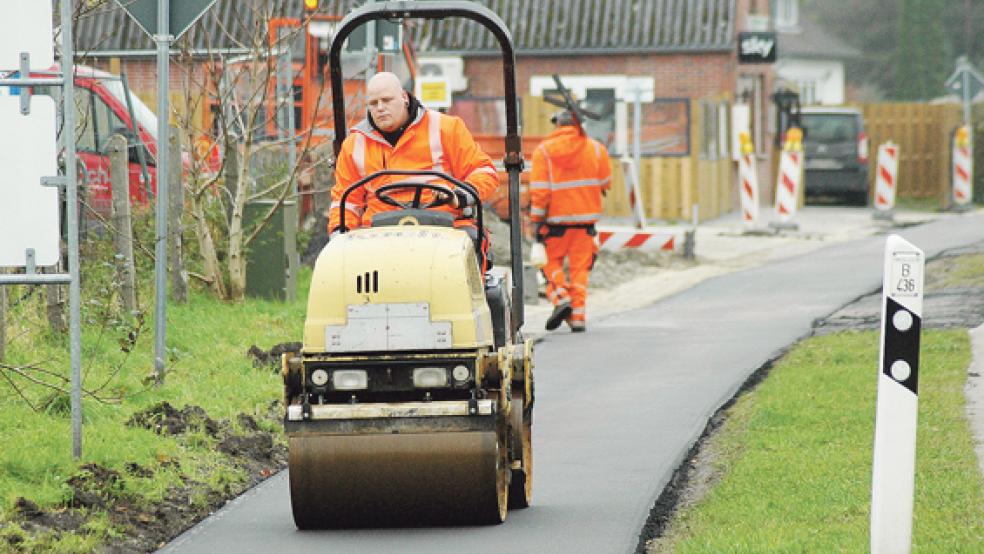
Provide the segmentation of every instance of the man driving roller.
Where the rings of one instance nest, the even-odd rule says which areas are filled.
[[[354,127],[344,141],[337,159],[328,228],[330,235],[340,226],[341,198],[344,191],[356,181],[375,172],[387,169],[440,171],[472,185],[483,202],[495,191],[499,184],[497,173],[490,157],[482,151],[460,118],[424,108],[414,96],[403,90],[397,76],[389,72],[381,72],[372,77],[367,84],[368,115]],[[454,189],[454,185],[436,177],[386,175],[370,181],[347,195],[345,225],[348,230],[370,225],[373,215],[398,208],[380,200],[374,193],[383,185],[399,182],[430,182]],[[463,209],[475,203],[474,197],[461,190],[455,190],[450,202],[432,209],[451,212],[456,218],[455,227],[472,225],[470,220],[461,220]],[[411,188],[390,191],[386,193],[396,201],[409,202],[416,192]],[[436,199],[436,194],[430,190],[423,190],[421,198],[422,206]],[[483,257],[487,249],[487,240],[483,239]]]

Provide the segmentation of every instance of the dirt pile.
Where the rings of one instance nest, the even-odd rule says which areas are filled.
[[[165,401],[143,411],[134,414],[127,423],[128,426],[145,428],[153,431],[158,434],[179,435],[186,433],[190,430],[201,429],[211,436],[217,436],[220,427],[217,422],[209,417],[203,408],[190,405],[178,410]]]
[[[240,413],[233,421],[213,419],[201,406],[189,405],[179,409],[164,401],[132,415],[126,425],[147,429],[158,434],[176,437],[180,440],[200,440],[204,434],[224,459],[220,471],[235,472],[240,469],[248,477],[244,482],[229,478],[217,489],[184,473],[180,475],[181,485],[168,490],[161,503],[151,504],[126,493],[127,480],[150,478],[161,468],[180,469],[178,462],[168,458],[160,460],[159,467],[145,467],[134,462],[126,463],[122,472],[91,463],[81,466],[78,472],[66,481],[71,493],[65,504],[46,510],[26,498],[19,498],[14,506],[15,520],[20,529],[7,529],[0,533],[0,551],[20,551],[27,536],[59,535],[65,533],[89,533],[86,524],[95,514],[104,512],[120,534],[104,547],[108,552],[149,552],[155,550],[241,493],[286,467],[286,445],[271,433],[263,429],[254,416]],[[279,424],[282,408],[279,401],[271,403],[262,418]]]
[[[256,345],[251,345],[247,353],[247,357],[253,358],[253,367],[260,368],[266,366],[271,366],[279,371],[280,367],[282,354],[290,352],[295,353],[299,352],[303,346],[301,342],[287,342],[274,345],[269,351],[263,349]]]

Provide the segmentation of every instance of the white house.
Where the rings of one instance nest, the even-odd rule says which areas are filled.
[[[778,37],[778,50],[775,70],[779,80],[795,85],[799,89],[801,105],[823,104],[836,105],[845,103],[845,73],[843,60],[858,57],[862,54],[825,31],[808,18],[801,17],[799,0],[774,0],[774,24]]]

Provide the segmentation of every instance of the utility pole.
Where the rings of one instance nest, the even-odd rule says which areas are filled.
[[[153,379],[156,383],[161,384],[165,371],[166,301],[168,205],[169,165],[169,138],[170,134],[169,119],[169,53],[172,37],[169,32],[170,15],[169,0],[158,0],[157,9],[157,33],[154,37],[157,47],[158,98],[157,103],[158,124],[156,218],[155,257],[155,349]]]

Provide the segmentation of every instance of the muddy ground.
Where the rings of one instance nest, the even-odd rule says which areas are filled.
[[[984,275],[978,274],[975,279],[960,274],[959,266],[971,262],[981,265],[984,261],[984,241],[970,246],[944,252],[926,263],[925,274],[922,328],[974,328],[984,323]],[[698,503],[722,476],[714,466],[720,447],[715,437],[733,400],[720,409],[708,424],[703,435],[691,450],[685,462],[677,470],[652,510],[640,538],[637,552],[647,554],[661,553],[670,551],[660,539],[672,526],[675,512]],[[826,317],[814,322],[813,334],[820,335],[849,330],[879,330],[881,314],[881,288],[859,298]],[[739,396],[751,390],[766,377],[774,361],[770,361],[752,375],[739,392]]]
[[[35,536],[90,532],[86,527],[93,512],[107,512],[110,523],[122,532],[103,546],[103,552],[118,553],[153,552],[230,500],[286,467],[287,453],[284,439],[261,429],[254,416],[240,414],[233,420],[214,420],[202,407],[189,405],[178,409],[165,401],[131,417],[127,425],[149,429],[157,434],[172,436],[182,440],[192,434],[205,435],[220,455],[225,456],[230,465],[243,471],[248,477],[243,483],[227,483],[222,490],[212,490],[205,484],[183,475],[181,485],[169,490],[160,504],[150,505],[125,493],[124,483],[127,479],[151,477],[156,469],[132,463],[127,465],[123,473],[92,463],[84,465],[66,482],[74,494],[64,505],[45,510],[25,498],[17,499],[15,522],[26,535]],[[4,532],[0,552],[20,552],[24,541],[20,533]],[[280,423],[282,408],[280,401],[270,403],[264,418]],[[266,362],[256,354],[264,352],[254,347],[249,353],[259,365]],[[180,466],[178,460],[162,460],[160,466]]]

